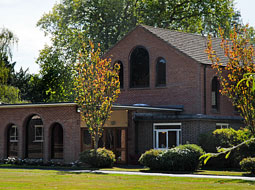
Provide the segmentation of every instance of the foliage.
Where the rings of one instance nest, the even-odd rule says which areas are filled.
[[[198,158],[205,153],[203,149],[199,146],[195,144],[185,144],[183,145],[179,145],[178,148],[181,149],[188,149],[194,153],[195,155],[196,153],[196,159],[200,159]]]
[[[252,172],[250,173],[255,174],[255,157],[247,157],[249,158],[244,158],[240,163],[241,169],[245,171]]]
[[[173,148],[166,150],[150,150],[141,155],[139,162],[143,165],[153,170],[178,171],[194,171],[198,169],[200,165],[199,157],[203,154],[203,150],[199,146],[195,145],[189,145],[191,144],[187,145],[183,145]]]
[[[63,102],[74,101],[73,86],[73,80],[72,67],[64,62],[62,53],[61,53],[59,49],[56,49],[52,47],[47,46],[46,45],[44,49],[40,51],[40,54],[37,60],[37,62],[39,65],[41,70],[40,71],[41,83],[42,89],[43,87],[42,92],[44,95],[42,102]]]
[[[78,61],[76,65],[75,90],[77,94],[76,101],[79,107],[81,112],[82,118],[85,122],[88,128],[94,142],[94,149],[98,149],[98,143],[99,139],[102,135],[104,125],[106,121],[110,116],[112,105],[116,101],[118,96],[120,92],[120,85],[118,73],[120,67],[116,63],[113,68],[110,60],[100,58],[100,49],[94,50],[94,46],[91,41],[90,44],[91,50],[87,51],[85,44],[84,45],[84,49],[81,50],[80,55]]]
[[[247,129],[235,130],[231,128],[227,128],[225,129],[216,129],[215,131],[203,134],[200,135],[199,139],[199,143],[203,149],[207,152],[209,152],[217,155],[217,151],[222,150],[226,150],[230,147],[237,147],[236,149],[232,149],[230,154],[228,155],[228,159],[224,158],[227,156],[223,155],[219,155],[215,158],[211,160],[208,161],[207,166],[207,167],[220,168],[239,168],[239,162],[245,157],[251,156],[255,156],[255,142],[253,141],[245,143],[242,146],[238,146],[240,143],[246,142],[247,140],[251,138],[251,135]]]
[[[19,97],[19,89],[16,88],[12,86],[2,85],[0,83],[0,101],[2,101],[4,103],[8,103],[12,104],[17,103],[21,103],[21,101]]]
[[[78,0],[74,1],[70,0],[64,0],[55,5],[49,13],[43,15],[37,24],[46,34],[51,36],[53,46],[59,48],[65,57],[65,63],[70,64],[76,59],[78,51],[82,45],[79,39],[81,37],[86,41],[89,39],[96,43],[102,44],[101,48],[104,53],[107,50],[138,24],[144,24],[159,27],[189,32],[206,34],[211,33],[216,35],[218,32],[218,27],[221,26],[228,31],[234,25],[241,24],[239,12],[235,10],[234,5],[232,0],[205,0],[201,1],[195,0],[161,0],[157,1],[153,0],[99,0]]]
[[[230,33],[229,40],[225,38],[224,31],[220,29],[221,38],[222,38],[221,46],[227,59],[227,62],[223,62],[217,55],[217,51],[213,50],[211,36],[209,39],[206,52],[207,52],[209,58],[212,62],[212,66],[216,71],[220,80],[220,83],[222,87],[221,93],[229,98],[234,106],[239,110],[240,114],[243,118],[247,129],[251,132],[252,135],[255,135],[255,100],[254,102],[255,93],[254,89],[250,83],[251,81],[243,78],[251,73],[255,73],[254,54],[254,49],[252,45],[251,37],[249,33],[248,26],[246,26],[238,30],[235,27]],[[243,142],[235,146],[222,149],[218,149],[219,154],[210,154],[210,153],[203,155],[205,163],[213,156],[217,156],[221,154],[226,154],[226,158],[228,157],[231,151],[251,141],[255,140],[254,138],[250,138],[245,142]]]
[[[160,168],[161,168],[160,161],[159,162],[160,154],[161,156],[163,152],[162,150],[153,149],[146,151],[144,154],[143,153],[139,159],[139,163],[145,166],[150,168],[152,170],[156,170]]]
[[[229,40],[224,39],[224,33],[221,29],[221,35],[222,39],[221,46],[223,48],[225,55],[228,59],[227,63],[222,63],[222,62],[213,49],[211,40],[209,40],[208,45],[207,51],[210,61],[211,59],[213,68],[216,70],[219,77],[222,88],[221,93],[229,98],[235,107],[239,110],[241,115],[244,119],[247,128],[255,135],[255,100],[254,102],[255,93],[251,86],[241,82],[244,74],[251,73],[255,73],[254,54],[254,49],[250,41],[250,37],[247,31],[247,27],[245,27],[237,33],[235,28],[231,33]]]
[[[96,151],[92,149],[90,150],[83,151],[80,155],[80,161],[83,163],[89,164],[90,166],[99,168],[106,167],[112,167],[115,161],[115,156],[113,152],[104,148],[98,148]]]

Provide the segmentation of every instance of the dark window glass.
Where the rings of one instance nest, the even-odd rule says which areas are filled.
[[[147,50],[145,48],[141,47],[136,47],[132,52],[130,58],[130,87],[133,88],[138,88],[149,87],[149,54]]]
[[[124,84],[124,76],[123,63],[120,61],[118,61],[114,64],[116,64],[116,63],[120,65],[119,75],[120,87],[121,88],[123,88]]]
[[[166,84],[166,62],[164,58],[158,58],[156,66],[156,86],[165,86]]]
[[[219,108],[219,85],[220,87],[219,82],[217,78],[218,77],[214,77],[212,81],[212,86],[211,99],[212,103],[211,101],[212,108],[218,110]]]
[[[91,135],[88,130],[84,130],[83,133],[83,144],[89,146],[91,146]]]
[[[61,125],[59,124],[55,124],[52,129],[51,146],[51,158],[56,159],[62,159],[63,157],[63,129]]]

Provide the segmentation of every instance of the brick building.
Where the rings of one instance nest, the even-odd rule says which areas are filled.
[[[104,55],[111,58],[114,63],[118,62],[121,66],[120,74],[121,88],[121,93],[117,103],[113,108],[112,118],[107,122],[100,145],[113,150],[116,154],[119,162],[128,163],[135,162],[140,154],[149,149],[154,148],[164,149],[181,144],[190,143],[197,143],[199,134],[218,128],[227,127],[239,128],[242,124],[241,119],[227,99],[219,95],[219,83],[216,76],[204,51],[206,47],[206,37],[198,35],[171,31],[169,30],[140,25],[129,33]],[[85,126],[81,121],[76,103],[57,103],[55,104],[34,104],[12,105],[0,105],[0,158],[15,156],[22,158],[42,158],[46,161],[53,159],[62,160],[67,163],[78,159],[79,153],[83,150],[91,148],[91,138]],[[212,39],[218,54],[224,61],[223,53],[219,48],[220,39]]]

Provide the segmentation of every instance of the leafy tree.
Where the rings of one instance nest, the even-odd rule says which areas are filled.
[[[95,152],[98,147],[98,143],[99,139],[102,135],[104,125],[106,121],[110,116],[111,110],[113,104],[116,100],[120,92],[120,84],[118,75],[119,65],[115,64],[114,68],[113,68],[110,60],[100,58],[100,49],[94,50],[94,45],[90,42],[91,51],[90,49],[89,53],[85,47],[81,51],[78,61],[76,65],[77,74],[75,78],[75,89],[77,94],[76,101],[80,108],[82,118],[85,122],[93,139]]]
[[[225,29],[225,31],[229,31],[234,25],[241,24],[240,17],[240,13],[235,10],[233,0],[166,0],[145,0],[147,1],[138,0],[136,8],[137,12],[137,17],[138,23],[140,23],[158,27],[171,29],[194,33],[210,34],[217,35],[219,26]]]
[[[40,28],[44,30],[46,34],[50,34],[52,39],[53,45],[63,50],[67,61],[74,60],[81,46],[78,36],[82,36],[85,40],[89,39],[97,43],[103,44],[101,48],[103,53],[112,46],[133,28],[138,24],[143,24],[177,30],[196,33],[208,33],[217,34],[219,25],[228,31],[234,24],[241,24],[239,12],[235,10],[233,0],[145,0],[75,0],[64,0],[54,6],[51,12],[44,14],[37,24]]]
[[[227,63],[223,63],[221,59],[217,55],[216,51],[213,50],[211,37],[209,39],[207,51],[209,58],[212,62],[212,66],[216,71],[219,77],[222,88],[221,93],[229,98],[234,106],[239,110],[240,114],[243,118],[247,128],[254,137],[255,133],[255,82],[251,73],[255,73],[254,50],[248,30],[248,26],[244,27],[244,28],[237,31],[235,28],[231,31],[229,39],[225,39],[223,30],[221,30],[221,36],[222,40],[221,45],[227,58]],[[216,156],[223,153],[227,153],[226,157],[228,157],[231,151],[232,150],[248,142],[245,141],[240,144],[226,149],[219,149],[219,154],[209,154],[205,155],[206,161],[212,156]],[[251,137],[248,141],[252,141],[255,139]]]
[[[15,103],[20,102],[19,94],[19,90],[18,89],[14,87],[9,85],[11,76],[11,74],[14,70],[14,67],[15,63],[10,63],[10,62],[12,58],[12,53],[11,49],[13,45],[15,45],[18,41],[17,37],[10,31],[8,29],[4,28],[2,28],[0,34],[0,101],[6,103]]]
[[[74,100],[73,89],[73,80],[72,68],[67,63],[66,65],[63,59],[63,55],[59,50],[52,47],[47,46],[46,45],[44,49],[40,51],[40,55],[38,59],[37,58],[37,62],[40,66],[41,85],[43,89],[42,91],[44,95],[44,97],[42,101],[47,102],[57,102],[72,101]]]

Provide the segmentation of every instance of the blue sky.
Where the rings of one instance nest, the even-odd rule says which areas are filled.
[[[37,21],[40,19],[43,14],[49,12],[55,3],[60,1],[58,0],[0,0],[0,28],[5,27],[11,30],[19,39],[18,46],[13,48],[13,61],[17,61],[15,69],[18,70],[21,66],[24,68],[29,68],[30,73],[38,73],[39,67],[35,62],[35,61],[39,54],[39,50],[43,48],[46,43],[50,43],[49,39],[45,37],[43,32],[36,26]],[[255,26],[255,13],[254,9],[255,5],[255,0],[235,0],[236,8],[241,11],[241,15],[244,23],[248,23],[252,26]]]

